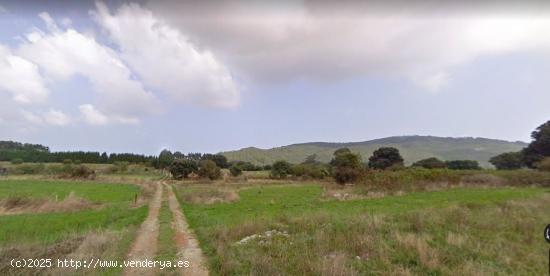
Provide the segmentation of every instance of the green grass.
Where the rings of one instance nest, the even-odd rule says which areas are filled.
[[[544,189],[538,188],[511,188],[489,189],[459,188],[435,192],[413,192],[402,196],[377,199],[346,201],[326,201],[322,199],[322,188],[318,185],[290,185],[286,186],[270,186],[244,189],[239,192],[240,200],[234,203],[226,203],[209,205],[203,204],[190,204],[182,201],[183,207],[190,224],[194,227],[210,227],[216,225],[233,225],[254,219],[269,219],[285,215],[296,215],[305,213],[326,212],[346,215],[366,213],[397,213],[419,208],[436,207],[443,207],[456,203],[464,203],[481,204],[501,202],[512,199],[532,197],[541,194]],[[184,192],[194,192],[188,188],[178,191],[181,199]]]
[[[140,189],[137,185],[123,184],[110,184],[80,181],[67,181],[27,180],[0,180],[0,199],[14,196],[19,197],[42,198],[56,199],[61,200],[72,192],[77,196],[97,203],[112,202],[128,202],[133,200],[135,195],[140,193]]]
[[[202,248],[208,257],[212,274],[233,275],[251,274],[268,275],[278,274],[297,275],[311,275],[328,274],[345,275],[354,272],[360,274],[430,274],[434,275],[449,274],[456,268],[466,274],[481,272],[510,274],[515,268],[528,269],[538,261],[545,260],[539,256],[528,261],[523,257],[512,265],[505,262],[513,257],[516,250],[533,257],[529,249],[534,244],[532,231],[541,229],[535,223],[545,215],[542,201],[537,209],[529,210],[529,204],[513,217],[508,218],[497,212],[511,200],[537,200],[548,191],[542,188],[458,188],[433,192],[414,192],[401,196],[393,196],[377,199],[346,201],[327,201],[322,199],[322,188],[318,185],[288,185],[247,188],[239,192],[240,198],[239,202],[208,205],[183,203],[183,209],[191,227],[195,229]],[[241,246],[234,244],[247,235],[257,234],[270,229],[285,229],[291,234],[288,239],[276,239],[267,244],[255,242]],[[450,232],[468,236],[462,249],[448,244],[446,240]],[[178,188],[179,198],[200,188]],[[438,264],[429,264],[430,254],[434,254]],[[498,255],[502,247],[508,250],[502,257]],[[541,272],[540,266],[529,271]],[[513,242],[505,245],[506,239]],[[526,239],[530,242],[523,244]]]
[[[172,261],[176,259],[177,252],[177,248],[175,244],[174,237],[174,231],[172,227],[172,215],[170,210],[168,206],[168,201],[164,200],[159,215],[159,225],[158,250],[156,258],[157,260]]]
[[[72,234],[81,234],[91,230],[101,229],[114,230],[121,230],[130,225],[139,225],[147,214],[148,207],[130,208],[130,203],[134,201],[134,196],[140,194],[140,187],[128,184],[108,184],[91,182],[30,180],[2,180],[0,184],[0,199],[14,196],[28,198],[45,198],[61,200],[72,192],[77,196],[97,203],[106,204],[99,209],[91,209],[72,212],[32,213],[0,216],[0,245],[12,245],[22,243],[40,243],[49,244],[57,242]]]
[[[134,209],[122,206],[113,206],[115,207],[106,208],[99,210],[90,210],[68,213],[49,213],[0,216],[0,245],[15,244],[25,242],[53,243],[60,240],[68,234],[77,234],[86,232],[93,229],[108,229],[119,230],[129,225],[136,225],[141,223],[147,215],[148,208],[145,206]]]

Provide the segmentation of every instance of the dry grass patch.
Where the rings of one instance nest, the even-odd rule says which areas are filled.
[[[395,235],[397,241],[402,245],[404,249],[408,250],[415,251],[419,258],[420,264],[430,269],[434,269],[438,267],[440,263],[438,251],[430,246],[428,243],[432,238],[426,235],[421,235],[410,233],[402,234],[397,232]]]
[[[208,204],[223,203],[234,202],[239,200],[239,195],[235,190],[226,188],[200,188],[198,189],[192,189],[181,194],[182,200],[189,203],[198,204]]]
[[[446,240],[449,245],[451,245],[459,247],[463,245],[466,240],[466,237],[457,233],[449,232],[447,235],[447,236]]]
[[[62,212],[76,211],[93,208],[98,208],[101,204],[95,204],[85,199],[76,196],[74,192],[72,192],[66,197],[60,201],[42,198],[29,198],[17,196],[9,197],[1,201],[0,202],[0,215],[7,215],[27,213],[39,213]]]

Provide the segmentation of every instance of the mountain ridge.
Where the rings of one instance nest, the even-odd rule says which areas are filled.
[[[395,136],[355,142],[313,142],[297,143],[265,149],[254,147],[248,147],[237,150],[220,152],[230,160],[237,160],[248,161],[258,165],[270,164],[277,160],[285,160],[294,163],[302,162],[309,155],[316,153],[319,161],[328,162],[331,158],[334,150],[341,147],[348,147],[353,151],[361,153],[363,159],[365,162],[375,149],[384,146],[390,146],[398,148],[404,157],[406,165],[421,159],[431,157],[437,157],[444,160],[469,159],[476,160],[484,167],[490,167],[488,160],[493,156],[510,151],[517,151],[528,145],[521,141],[510,141],[479,137],[447,137],[412,135],[405,136]]]

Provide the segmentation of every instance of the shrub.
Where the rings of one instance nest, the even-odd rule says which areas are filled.
[[[63,164],[71,164],[74,162],[70,159],[64,159],[63,162]]]
[[[303,163],[303,164],[294,165],[292,169],[292,174],[295,176],[303,177],[308,178],[321,179],[329,175],[328,169],[324,166],[320,164],[308,163],[307,164]]]
[[[71,164],[62,164],[64,165],[58,164],[51,164],[46,167],[45,172],[49,174],[56,175],[63,177],[70,177],[73,170],[73,165]]]
[[[453,160],[451,161],[446,161],[446,164],[447,168],[454,170],[479,170],[481,169],[478,162],[474,160]]]
[[[263,167],[261,166],[257,166],[253,164],[250,162],[240,161],[236,161],[238,162],[233,162],[232,165],[237,165],[243,171],[258,171],[263,169]]]
[[[242,170],[239,165],[235,164],[233,164],[229,169],[230,172],[232,176],[236,177],[242,174]]]
[[[123,173],[128,171],[129,163],[130,162],[121,161],[117,161],[119,162],[114,162],[114,167],[116,170],[116,172]]]
[[[446,166],[445,162],[438,159],[439,158],[432,157],[430,158],[428,158],[420,160],[412,164],[413,167],[420,167],[428,169],[432,169],[445,168]]]
[[[84,165],[80,165],[72,167],[71,174],[70,176],[74,178],[84,178],[88,179],[88,178],[92,179],[95,178],[95,171],[91,169]]]
[[[221,176],[221,171],[220,167],[218,167],[214,161],[210,160],[204,160],[200,162],[200,167],[198,172],[199,176],[208,178],[211,180],[219,179]]]
[[[292,174],[292,165],[284,160],[280,160],[273,163],[271,171],[271,177],[276,178],[284,178],[291,174]]]
[[[364,174],[364,169],[361,160],[360,154],[356,153],[352,153],[349,149],[345,148],[341,148],[334,152],[334,156],[330,163],[332,169],[332,173],[337,183],[341,184],[348,183],[352,183],[356,182],[361,179]]]
[[[393,166],[402,166],[404,161],[399,152],[398,149],[390,147],[382,147],[373,152],[373,155],[369,158],[368,167],[375,169],[386,169]]]
[[[521,152],[507,152],[509,153],[505,153],[492,157],[489,161],[490,163],[494,165],[497,169],[502,170],[506,170],[519,169],[523,167],[524,166],[523,157]]]
[[[15,165],[22,164],[23,162],[23,160],[19,158],[15,159],[14,159],[10,162]]]
[[[198,171],[198,166],[196,162],[192,160],[187,160],[177,159],[173,161],[172,162],[169,167],[169,170],[173,178],[176,179],[181,180],[179,179],[187,178],[190,174]]]
[[[15,173],[18,174],[39,174],[43,172],[44,172],[45,168],[44,164],[39,164],[25,163],[27,164],[22,164],[18,165],[15,169]]]
[[[544,159],[536,164],[537,169],[541,170],[542,171],[550,171],[550,157],[548,157]]]

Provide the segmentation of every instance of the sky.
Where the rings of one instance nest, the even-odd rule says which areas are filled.
[[[53,150],[85,150],[155,154],[164,148],[186,152],[218,152],[252,146],[266,148],[313,141],[340,142],[361,141],[397,135],[428,135],[450,137],[480,137],[529,142],[531,130],[550,119],[550,4],[540,1],[507,2],[483,1],[457,3],[449,1],[234,1],[0,1],[0,139],[45,144]]]

